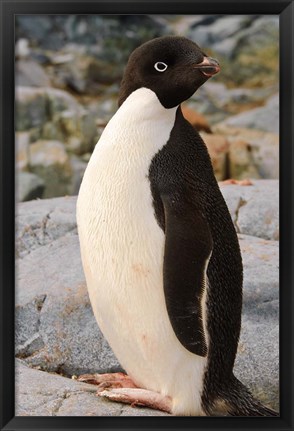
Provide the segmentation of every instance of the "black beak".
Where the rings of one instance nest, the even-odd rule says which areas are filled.
[[[217,60],[210,57],[205,57],[202,63],[199,63],[193,67],[200,69],[201,72],[206,76],[210,77],[216,74],[220,71],[220,66],[218,61]]]

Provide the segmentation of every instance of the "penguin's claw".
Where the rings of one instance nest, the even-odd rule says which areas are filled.
[[[99,391],[95,394],[100,397],[105,397],[112,401],[114,401],[129,404],[133,407],[136,406],[142,406],[166,412],[171,414],[172,402],[170,397],[164,396],[159,393],[144,389],[138,388],[114,388],[112,389],[108,389],[101,391]]]
[[[97,385],[98,387],[98,391],[107,388],[135,388],[137,387],[129,376],[126,374],[119,372],[120,373],[115,373],[97,374],[99,373],[91,374],[85,374],[78,377],[77,380],[81,382]]]

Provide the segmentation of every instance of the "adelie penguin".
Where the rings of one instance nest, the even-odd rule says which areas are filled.
[[[84,175],[77,202],[77,215],[81,254],[90,299],[96,319],[100,328],[127,375],[121,373],[87,377],[100,385],[100,394],[114,400],[151,406],[178,415],[206,416],[219,412],[226,415],[243,416],[274,416],[278,414],[258,402],[234,375],[233,371],[240,331],[242,300],[242,262],[236,233],[230,215],[215,178],[206,146],[200,136],[183,117],[180,104],[193,95],[198,88],[220,69],[218,62],[205,54],[197,44],[185,38],[169,36],[154,39],[137,48],[130,56],[121,85],[119,97],[119,108],[107,125],[92,155]]]

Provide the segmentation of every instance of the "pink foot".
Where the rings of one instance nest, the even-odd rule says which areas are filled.
[[[159,393],[137,387],[129,376],[120,372],[119,373],[97,374],[86,374],[79,376],[77,380],[83,382],[93,384],[99,386],[96,395],[101,397],[105,397],[112,401],[115,401],[130,404],[133,406],[143,406],[171,413],[171,398],[164,396]]]
[[[131,404],[131,406],[142,406],[171,413],[171,409],[172,405],[170,398],[159,393],[144,389],[136,388],[115,388],[96,392],[99,397],[105,397],[113,401]]]
[[[117,373],[96,374],[86,374],[79,376],[77,380],[83,382],[98,385],[98,391],[107,388],[135,388],[137,387],[129,376],[121,372]]]
[[[250,179],[237,180],[233,179],[226,179],[228,180],[220,181],[221,186],[222,185],[229,185],[234,184],[244,186],[249,186],[254,184],[250,181]]]

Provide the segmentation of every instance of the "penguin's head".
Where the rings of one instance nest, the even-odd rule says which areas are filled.
[[[192,96],[199,87],[220,70],[218,61],[207,56],[198,45],[185,37],[175,36],[165,36],[148,41],[134,50],[130,56],[125,71],[121,85],[119,97],[119,105],[121,105],[132,92],[140,88],[144,87],[153,91],[157,96],[162,105],[166,108],[171,108],[175,107]]]

